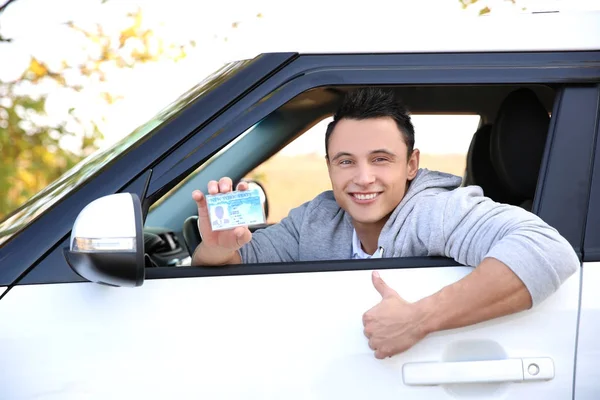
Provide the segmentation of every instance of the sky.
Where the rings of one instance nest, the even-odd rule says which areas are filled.
[[[489,4],[495,14],[520,12],[521,8],[549,10],[600,9],[600,0],[518,0],[516,5],[504,0],[479,0],[480,5],[464,10],[458,0],[369,0],[367,9],[364,2],[351,7],[347,1],[306,0],[300,3],[268,0],[230,0],[226,2],[177,0],[110,0],[104,5],[98,0],[18,0],[9,6],[0,20],[1,33],[14,39],[13,44],[0,44],[0,79],[16,79],[27,65],[31,53],[51,64],[66,58],[75,60],[82,54],[81,48],[86,43],[75,39],[63,23],[71,19],[84,28],[99,21],[107,31],[116,30],[124,23],[125,12],[138,6],[143,9],[144,21],[161,37],[178,43],[193,39],[198,45],[179,63],[165,62],[141,65],[130,71],[118,71],[111,75],[108,88],[123,95],[124,99],[107,108],[95,95],[97,88],[91,87],[88,94],[73,96],[60,91],[53,91],[48,100],[48,113],[59,120],[74,104],[84,117],[94,118],[103,113],[106,119],[100,126],[106,137],[101,146],[108,146],[148,120],[178,96],[227,61],[250,57],[268,48],[285,49],[287,42],[281,30],[286,28],[288,20],[301,29],[300,36],[308,41],[320,38],[311,37],[311,26],[315,24],[328,24],[331,19],[348,21],[353,30],[377,30],[382,16],[396,16],[399,31],[408,19],[422,20],[424,29],[429,30],[428,20],[433,14],[447,18],[469,15],[475,18],[479,8]],[[476,127],[477,118],[425,117],[416,116],[414,121],[418,132],[430,132],[417,136],[417,143],[433,152],[450,152],[457,148],[464,152]],[[288,152],[323,152],[322,137],[324,124],[318,124],[311,132],[296,143]],[[460,140],[448,141],[447,128],[452,126],[458,132],[466,132]],[[73,146],[77,138],[62,142],[65,147]],[[405,35],[408,41],[413,31]]]

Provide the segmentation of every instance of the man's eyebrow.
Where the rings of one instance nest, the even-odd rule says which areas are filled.
[[[377,149],[372,151],[368,154],[374,155],[372,154],[379,154],[381,153],[386,154],[392,157],[396,157],[396,154],[386,149]],[[346,152],[338,152],[330,161],[334,161],[339,158],[344,156],[348,156],[352,157],[354,155],[353,154]]]
[[[396,157],[396,154],[386,149],[378,149],[370,152],[370,154],[384,153],[385,154],[389,155],[393,157]]]
[[[347,152],[338,152],[332,159],[332,161],[334,161],[339,158],[343,156],[352,156],[352,154]]]

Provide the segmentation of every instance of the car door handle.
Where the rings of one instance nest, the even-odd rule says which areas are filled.
[[[554,379],[554,364],[552,358],[516,358],[514,359],[475,361],[406,363],[403,367],[403,380],[406,385],[433,385],[456,384],[512,382],[548,380]]]

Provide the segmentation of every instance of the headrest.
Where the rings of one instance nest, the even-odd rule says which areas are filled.
[[[480,127],[474,134],[467,154],[466,163],[466,169],[465,186],[470,185],[475,185],[479,186],[483,189],[484,195],[498,202],[511,202],[510,194],[504,187],[494,169],[491,159],[490,145],[492,128],[491,123]]]
[[[491,133],[491,160],[498,177],[513,196],[519,197],[519,201],[533,199],[545,146],[550,119],[549,115],[533,91],[529,89],[518,89],[507,96],[500,108]]]
[[[491,131],[491,125],[489,124],[480,127],[473,135],[466,157],[466,163],[465,186],[470,185],[478,185],[478,181],[482,179],[478,179],[480,170],[478,162],[482,158],[478,155],[481,153],[489,153],[489,138]],[[486,149],[485,141],[487,140],[488,144]],[[490,161],[489,166],[492,166]]]

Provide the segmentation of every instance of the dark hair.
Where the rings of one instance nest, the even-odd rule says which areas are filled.
[[[368,87],[354,90],[346,94],[341,105],[334,115],[333,121],[329,123],[326,131],[325,140],[326,157],[329,157],[328,150],[328,145],[330,137],[335,127],[340,120],[345,119],[349,119],[362,120],[371,118],[386,117],[391,117],[396,123],[403,136],[408,149],[408,157],[412,153],[414,146],[414,128],[409,114],[406,108],[395,95],[392,90],[379,88]]]

